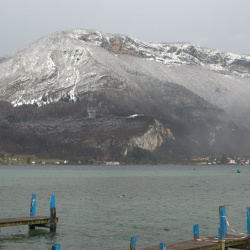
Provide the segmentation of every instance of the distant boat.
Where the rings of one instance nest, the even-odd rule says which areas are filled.
[[[238,168],[237,173],[240,173],[240,169],[239,170]]]

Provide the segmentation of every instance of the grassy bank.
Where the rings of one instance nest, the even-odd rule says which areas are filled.
[[[48,159],[40,158],[34,155],[15,155],[7,153],[3,153],[3,151],[0,155],[0,165],[43,165],[62,164],[69,164],[69,162],[65,160],[59,159]]]

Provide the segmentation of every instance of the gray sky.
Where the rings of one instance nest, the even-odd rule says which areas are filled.
[[[13,52],[23,47],[45,35],[61,30],[65,30],[77,28],[90,29],[97,29],[103,32],[125,34],[144,41],[151,42],[189,42],[203,47],[207,47],[224,51],[250,55],[250,0],[13,0],[12,0],[0,0],[0,56]]]

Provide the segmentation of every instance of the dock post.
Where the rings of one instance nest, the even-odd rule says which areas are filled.
[[[130,250],[136,250],[136,238],[134,235],[132,238],[131,236],[130,245]]]
[[[162,242],[159,244],[159,250],[166,250],[166,243]]]
[[[224,234],[227,234],[227,230],[226,217],[226,209],[225,204],[224,206],[220,206],[219,209],[220,224],[220,228],[224,230]]]
[[[199,238],[199,225],[197,224],[193,226],[193,228],[194,240],[200,239]]]
[[[218,237],[219,241],[224,241],[225,239],[225,233],[223,229],[219,228],[218,229]]]
[[[218,228],[218,237],[219,241],[223,242],[222,243],[222,250],[225,250],[225,233],[224,229]]]
[[[55,244],[52,246],[52,250],[60,250],[60,244]]]
[[[30,207],[30,216],[35,216],[36,214],[36,194],[32,194],[31,202]],[[34,225],[30,225],[29,228],[31,230],[35,229],[35,226]]]
[[[30,207],[30,216],[35,216],[36,212],[36,194],[32,194],[31,202]]]
[[[55,200],[55,196],[53,195],[51,195],[50,200],[50,232],[55,232],[56,230],[56,215]]]
[[[247,207],[247,233],[249,239],[250,237],[250,207]]]

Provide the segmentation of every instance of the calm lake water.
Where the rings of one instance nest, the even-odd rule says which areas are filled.
[[[31,194],[37,194],[37,215],[49,216],[50,194],[55,195],[58,220],[57,233],[49,233],[49,229],[37,229],[30,232],[26,226],[7,228],[2,228],[0,234],[0,249],[51,249],[53,244],[60,243],[61,249],[90,250],[122,250],[129,249],[129,241],[132,236],[137,236],[137,249],[158,244],[162,241],[166,243],[193,239],[192,229],[194,224],[199,224],[201,237],[216,235],[219,225],[219,205],[226,205],[228,219],[233,229],[242,232],[246,232],[246,207],[250,205],[250,166],[240,166],[241,174],[237,173],[238,166],[189,166],[168,165],[164,166],[0,166],[0,218],[25,216],[29,215]]]

